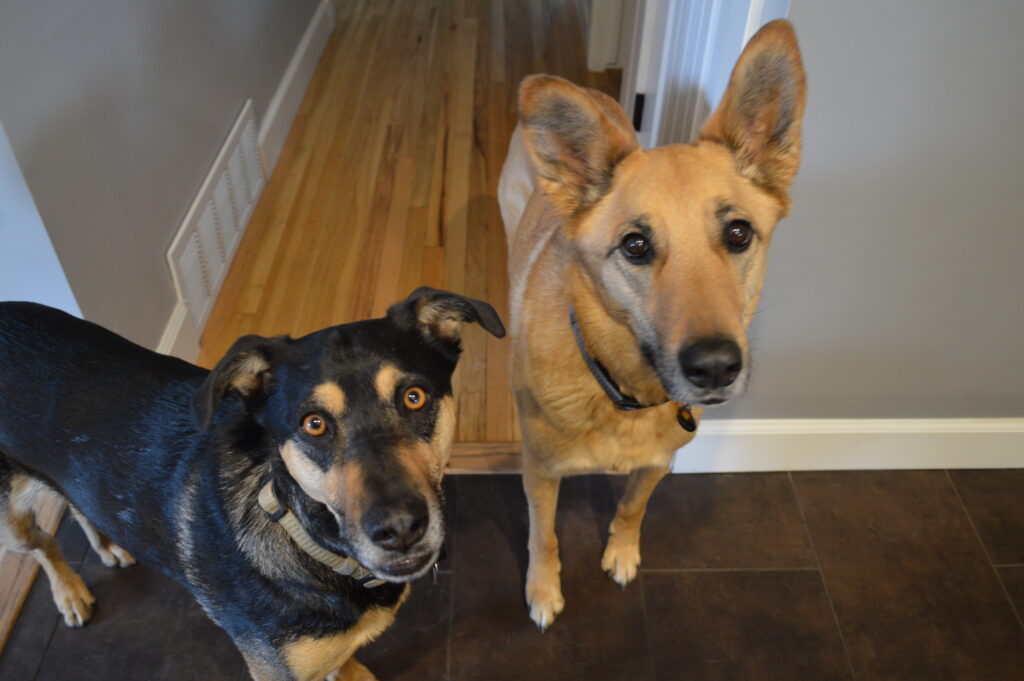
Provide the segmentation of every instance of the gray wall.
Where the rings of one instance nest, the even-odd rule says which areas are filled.
[[[151,348],[156,345],[176,300],[163,254],[245,99],[252,97],[259,121],[317,5],[316,0],[93,0],[71,3],[60,0],[0,0],[0,117],[84,316]]]
[[[780,225],[770,255],[767,284],[752,333],[756,372],[749,394],[730,407],[711,412],[710,417],[931,417],[1024,416],[1024,53],[1024,3],[1019,0],[964,2],[957,0],[792,0],[790,11],[803,51],[809,84],[804,163],[796,182],[793,214]]]
[[[82,316],[11,148],[3,126],[0,121],[0,300],[28,300],[53,306],[76,316]]]

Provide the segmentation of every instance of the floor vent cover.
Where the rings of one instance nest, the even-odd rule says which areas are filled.
[[[188,309],[197,330],[202,331],[255,204],[265,184],[265,177],[257,141],[257,128],[251,100],[247,100],[200,189],[169,249],[167,258],[178,295]]]

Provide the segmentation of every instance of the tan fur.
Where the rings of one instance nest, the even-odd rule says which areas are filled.
[[[456,421],[456,412],[454,396],[445,396],[440,402],[434,433],[429,446],[431,450],[430,461],[430,479],[438,483],[442,478],[444,471],[448,463],[455,433]]]
[[[73,505],[69,505],[72,514],[84,532],[92,548],[100,558],[102,563],[108,567],[127,567],[135,564],[135,559],[124,549],[115,543],[94,527],[90,521]]]
[[[432,335],[437,337],[455,340],[460,339],[463,320],[460,314],[448,306],[429,298],[425,298],[418,304],[417,313],[417,319],[420,325]]]
[[[629,473],[626,490],[609,529],[609,539],[601,563],[602,569],[623,587],[635,578],[640,562],[639,544],[640,530],[648,501],[658,483],[668,472],[668,468],[640,468]]]
[[[243,356],[230,385],[243,395],[247,395],[260,388],[261,384],[261,375],[271,367],[266,359],[257,353],[250,353]]]
[[[303,453],[298,445],[294,441],[288,440],[280,449],[280,454],[290,475],[299,485],[305,494],[317,501],[324,504],[328,503],[328,496],[326,492],[326,474]]]
[[[533,620],[544,629],[563,608],[554,520],[561,476],[600,471],[631,473],[613,524],[601,566],[621,585],[633,580],[640,562],[639,531],[648,498],[668,469],[674,452],[694,438],[676,423],[677,401],[633,412],[620,411],[598,385],[583,360],[567,316],[573,307],[588,352],[609,369],[622,391],[643,403],[684,400],[696,389],[683,378],[677,355],[689,342],[714,336],[735,340],[748,366],[746,327],[758,304],[766,253],[775,225],[788,211],[788,188],[798,167],[805,83],[795,38],[787,22],[771,22],[756,35],[740,57],[721,106],[706,124],[698,143],[641,151],[626,116],[612,99],[551,76],[530,76],[520,88],[520,120],[503,173],[501,200],[510,242],[512,372],[524,443],[523,473],[530,514],[530,561],[525,592]],[[651,230],[657,259],[647,266],[628,265],[617,251],[618,243],[641,223]],[[748,251],[732,254],[723,244],[723,227],[735,220],[748,221],[757,233]],[[524,201],[523,185],[533,178],[535,189]],[[743,389],[739,379],[724,398]],[[693,404],[693,417],[698,421],[703,410]]]
[[[33,507],[40,494],[57,494],[38,479],[23,475],[16,475],[11,478],[9,492],[0,509],[0,541],[7,549],[20,553],[30,553],[43,569],[48,578],[54,602],[69,627],[80,627],[91,618],[95,599],[82,580],[70,567],[53,537],[45,532],[36,524]]]
[[[338,384],[332,381],[327,381],[315,387],[312,394],[314,400],[324,409],[334,416],[339,417],[344,413],[346,400],[345,395],[343,391]]]
[[[332,509],[339,509],[353,521],[357,521],[362,512],[362,474],[358,464],[347,462],[333,465],[325,472],[308,458],[294,441],[289,440],[280,449],[281,457],[291,477],[295,480],[306,495]]]
[[[398,603],[391,608],[375,607],[367,610],[354,626],[342,633],[321,638],[304,637],[283,646],[282,650],[288,667],[296,681],[320,681],[339,668],[344,672],[344,667],[358,648],[373,640],[389,627],[394,620],[395,614],[410,592],[408,586]],[[351,666],[348,671],[354,672],[359,669]],[[347,679],[344,675],[336,678]]]
[[[384,364],[379,370],[374,379],[375,388],[381,399],[386,402],[391,402],[394,397],[397,386],[403,375],[396,366],[392,364]]]
[[[377,681],[375,677],[370,670],[353,658],[350,658],[342,667],[327,677],[327,681]]]

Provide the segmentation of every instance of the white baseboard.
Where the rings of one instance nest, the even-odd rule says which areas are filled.
[[[159,343],[156,351],[162,354],[174,356],[193,363],[197,360],[200,353],[199,334],[184,303],[179,300],[176,304]]]
[[[980,468],[1024,468],[1024,418],[980,419],[744,419],[702,422],[694,441],[676,453],[672,472],[730,472],[755,471]]]
[[[258,139],[267,176],[271,175],[322,53],[335,26],[334,6],[331,0],[321,0],[295,51],[263,118],[259,132]]]

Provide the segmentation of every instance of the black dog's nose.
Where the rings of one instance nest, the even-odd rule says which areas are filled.
[[[409,498],[401,502],[377,505],[364,515],[362,523],[364,530],[373,543],[385,549],[396,551],[403,551],[416,544],[425,534],[429,524],[429,510],[424,500],[420,498]]]
[[[731,340],[719,338],[711,338],[692,343],[683,348],[679,356],[682,371],[687,380],[699,388],[717,389],[732,384],[738,376],[742,368],[742,353],[738,344]]]

